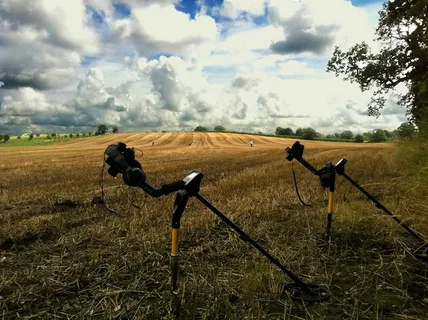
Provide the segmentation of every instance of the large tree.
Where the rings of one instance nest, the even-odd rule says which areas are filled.
[[[107,133],[108,129],[108,127],[104,124],[100,124],[97,128],[96,134],[99,135],[103,135]]]
[[[208,128],[207,128],[203,126],[198,126],[193,130],[196,132],[204,132],[208,131]]]
[[[287,127],[288,128],[277,127],[275,133],[277,135],[294,135],[294,133],[292,129],[293,128]]]
[[[346,139],[351,140],[354,138],[354,135],[352,131],[348,130],[347,130],[343,132],[342,132],[340,136],[342,139]]]
[[[371,142],[383,142],[387,141],[387,137],[384,130],[380,129],[375,129],[372,134],[370,141]]]
[[[398,136],[401,138],[409,138],[413,136],[415,132],[415,128],[413,124],[409,122],[405,122],[400,125],[397,130]]]
[[[319,136],[319,133],[314,129],[310,127],[303,129],[302,139],[311,140],[313,140]]]
[[[389,0],[383,4],[383,8],[379,13],[380,17],[378,27],[376,31],[376,40],[381,42],[382,47],[379,53],[372,53],[369,46],[364,42],[356,45],[344,53],[336,46],[333,56],[328,63],[327,72],[334,72],[336,76],[343,75],[345,80],[358,83],[362,91],[374,88],[374,93],[368,107],[369,115],[379,116],[386,101],[386,93],[391,92],[398,95],[399,104],[406,107],[409,120],[413,122],[421,129],[426,126],[426,121],[428,113],[428,0]],[[407,93],[399,94],[394,90],[397,85],[403,83],[408,87]]]

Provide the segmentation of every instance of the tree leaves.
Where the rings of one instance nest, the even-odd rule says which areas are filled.
[[[379,53],[373,54],[367,43],[363,42],[352,47],[346,52],[342,52],[339,47],[336,47],[327,67],[327,72],[334,72],[336,77],[342,75],[344,80],[358,83],[362,91],[376,88],[368,106],[369,115],[379,117],[386,101],[385,95],[389,92],[393,92],[399,99],[399,104],[405,106],[411,119],[419,126],[425,124],[428,106],[428,0],[396,0],[386,2],[380,12],[379,26],[376,31],[378,41],[382,42],[383,46]],[[401,95],[393,91],[399,83],[405,83],[410,91]]]

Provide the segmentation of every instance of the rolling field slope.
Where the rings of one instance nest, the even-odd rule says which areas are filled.
[[[105,175],[106,204],[119,214],[114,216],[99,205],[91,205],[91,200],[100,194],[99,180],[105,147],[121,140],[136,149],[150,184],[157,186],[185,177],[192,170],[203,171],[201,193],[219,209],[305,281],[325,285],[333,295],[329,301],[305,306],[280,293],[282,286],[290,280],[193,198],[190,202],[182,220],[180,235],[180,274],[179,283],[184,319],[428,319],[428,293],[426,265],[414,259],[408,250],[415,243],[392,219],[384,214],[342,178],[338,177],[333,229],[333,242],[328,250],[324,239],[326,212],[325,194],[316,178],[297,163],[293,163],[302,197],[313,206],[304,207],[297,201],[290,169],[292,164],[285,159],[285,148],[296,140],[240,134],[183,132],[179,133],[118,134],[76,139],[50,146],[1,148],[0,161],[0,309],[5,320],[26,317],[46,319],[168,319],[169,283],[170,215],[175,195],[155,199],[146,197],[142,191],[125,186],[122,180]],[[426,205],[423,200],[427,193],[410,174],[397,163],[393,144],[365,144],[301,141],[305,146],[304,157],[318,168],[330,161],[335,163],[344,156],[348,159],[347,172],[392,211],[423,234],[428,234]],[[249,140],[254,140],[254,148],[248,145]]]

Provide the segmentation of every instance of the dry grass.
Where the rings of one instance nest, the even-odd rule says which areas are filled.
[[[309,208],[300,206],[294,193],[289,162],[285,160],[285,146],[291,146],[294,140],[252,136],[256,147],[248,148],[249,135],[203,133],[120,134],[76,140],[53,146],[1,149],[0,216],[0,308],[3,318],[74,319],[160,319],[169,317],[169,276],[170,216],[174,195],[158,199],[147,198],[142,210],[135,209],[129,202],[141,203],[145,197],[139,190],[136,197],[119,179],[106,178],[108,205],[121,214],[115,217],[99,207],[89,205],[92,198],[99,194],[98,179],[104,149],[108,144],[123,141],[144,151],[142,162],[151,184],[158,185],[184,177],[193,169],[204,172],[201,193],[305,281],[327,285],[333,297],[323,304],[301,305],[280,294],[282,287],[289,280],[261,255],[239,239],[235,233],[194,199],[190,200],[182,222],[180,238],[180,285],[184,319],[428,319],[427,278],[426,266],[414,259],[406,248],[414,247],[413,239],[342,178],[338,177],[332,246],[328,251],[323,243],[326,215],[325,198],[317,180],[299,165],[295,164],[302,196],[314,205]],[[305,157],[319,168],[329,161],[335,162],[345,155],[348,159],[347,172],[392,211],[419,231],[428,235],[426,220],[428,214],[426,186],[414,180],[415,174],[398,164],[393,144],[370,145],[305,141]],[[67,200],[75,201],[78,205],[73,208],[57,204]]]

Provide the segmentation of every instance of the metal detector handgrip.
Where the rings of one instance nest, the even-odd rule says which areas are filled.
[[[168,184],[163,185],[159,188],[154,188],[146,182],[143,182],[140,186],[146,193],[153,197],[157,198],[183,189],[185,184],[186,183],[182,180],[178,180],[178,181]]]
[[[199,192],[200,186],[201,181],[203,177],[202,173],[198,171],[193,171],[183,179],[169,184],[165,184],[158,188],[154,188],[146,182],[144,181],[138,186],[141,188],[147,193],[151,196],[156,198],[161,196],[170,194],[170,193],[182,190],[186,190],[190,196],[194,196]]]
[[[178,180],[178,181],[168,184],[162,185],[161,188],[162,189],[164,194],[166,195],[183,189],[185,185],[185,182],[182,180]]]

